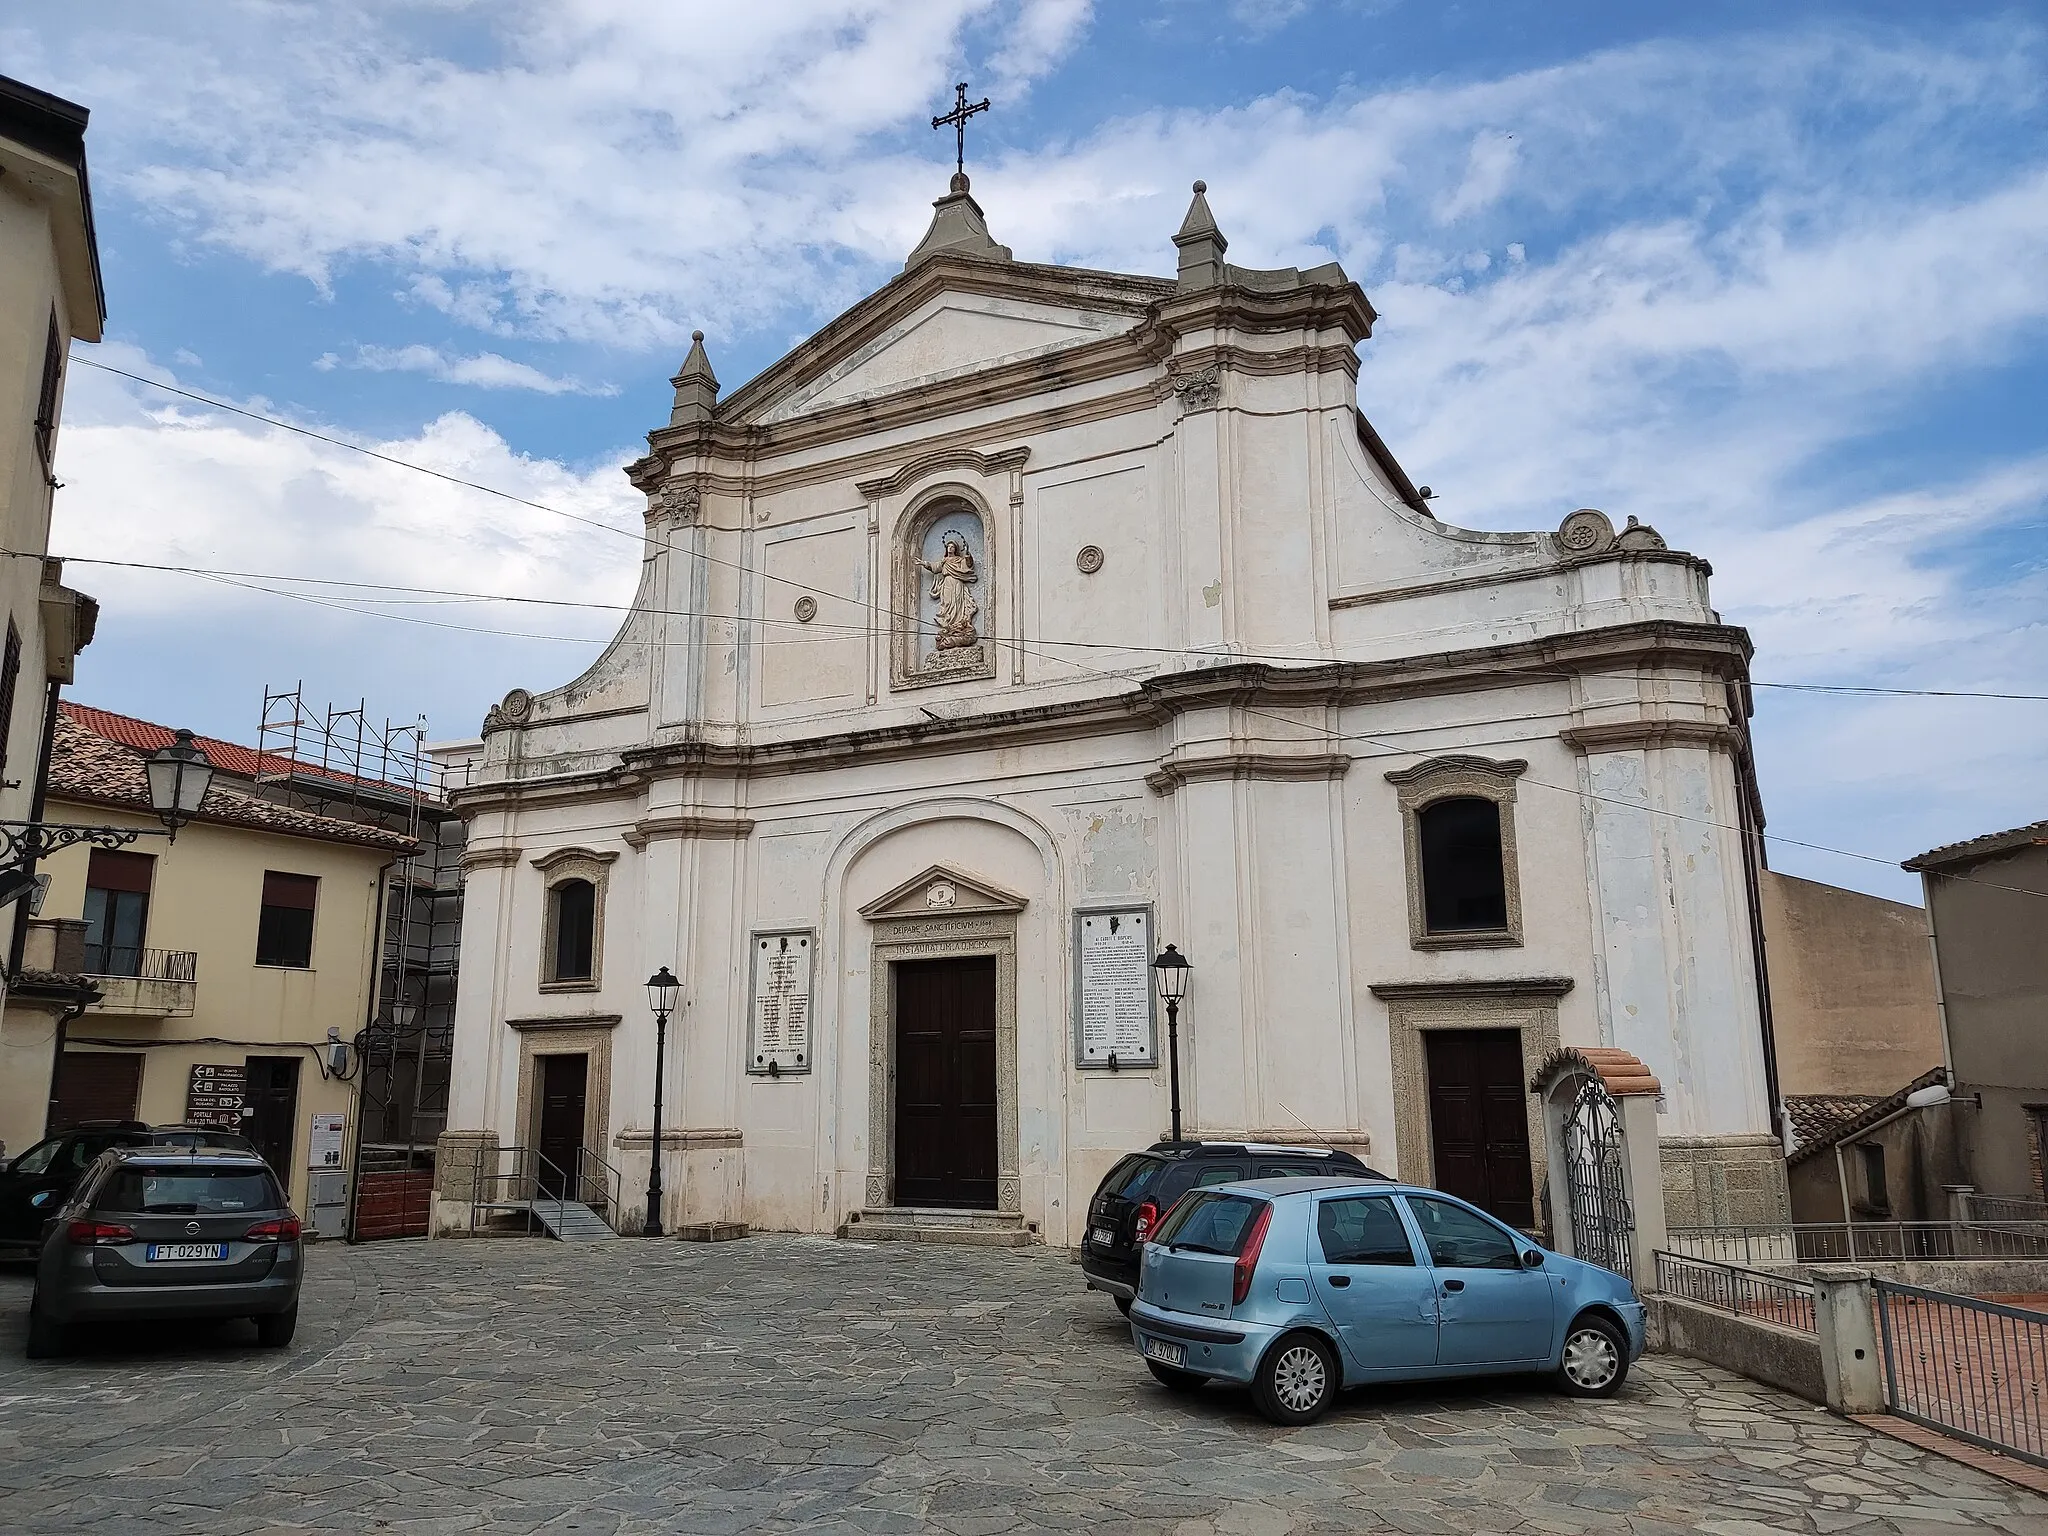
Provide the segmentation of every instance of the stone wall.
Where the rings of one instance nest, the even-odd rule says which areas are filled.
[[[1670,1227],[1781,1225],[1790,1219],[1785,1166],[1780,1143],[1768,1134],[1696,1138],[1662,1138],[1660,1142],[1667,1222]]]
[[[1821,1340],[1815,1335],[1662,1295],[1647,1297],[1648,1348],[1653,1351],[1682,1354],[1716,1364],[1750,1378],[1777,1386],[1815,1403],[1826,1401]]]
[[[499,1138],[495,1131],[455,1130],[443,1132],[437,1140],[431,1235],[437,1237],[469,1236],[473,1202],[479,1198],[476,1176],[481,1153],[486,1174],[495,1169]]]

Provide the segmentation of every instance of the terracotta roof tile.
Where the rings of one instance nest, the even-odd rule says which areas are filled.
[[[1787,1095],[1784,1105],[1786,1116],[1792,1128],[1795,1146],[1804,1144],[1824,1135],[1834,1127],[1855,1118],[1871,1107],[1883,1101],[1880,1096],[1863,1095],[1816,1094],[1812,1095]]]
[[[97,733],[67,713],[55,721],[49,792],[53,799],[151,811],[143,757],[155,747],[132,745]],[[216,780],[208,792],[197,820],[406,853],[418,848],[414,839],[384,829],[324,816],[269,801]],[[171,733],[165,731],[162,745],[168,743]]]
[[[2048,844],[2048,819],[2005,831],[1987,834],[1930,850],[1902,863],[1904,869],[1917,872],[2007,852],[2037,844]]]
[[[402,798],[414,793],[409,786],[308,763],[281,753],[266,752],[207,736],[195,735],[195,740],[218,770],[248,780],[288,775],[375,788]],[[173,728],[66,700],[59,703],[63,715],[98,736],[147,754],[170,745],[176,736]]]

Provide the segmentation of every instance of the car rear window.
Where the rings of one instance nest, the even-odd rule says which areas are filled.
[[[137,1214],[228,1214],[281,1208],[274,1181],[266,1170],[243,1167],[149,1168],[129,1166],[112,1173],[93,1201],[96,1210]]]
[[[1104,1179],[1101,1193],[1135,1200],[1145,1194],[1166,1166],[1163,1159],[1135,1154],[1120,1161]]]
[[[1180,1249],[1236,1257],[1241,1253],[1257,1214],[1268,1202],[1237,1195],[1197,1189],[1177,1203],[1153,1241]]]

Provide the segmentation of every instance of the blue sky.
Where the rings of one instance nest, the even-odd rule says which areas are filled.
[[[0,21],[0,69],[84,102],[112,317],[95,357],[615,525],[617,535],[447,486],[78,367],[71,379],[55,549],[124,559],[623,604],[631,594],[639,503],[617,471],[666,413],[667,379],[700,326],[728,390],[897,269],[945,182],[952,141],[926,127],[962,77],[997,105],[971,127],[970,170],[995,232],[1023,257],[1167,273],[1189,180],[1205,177],[1234,258],[1254,266],[1341,259],[1385,317],[1363,355],[1360,403],[1448,520],[1482,528],[1548,528],[1581,504],[1640,518],[1712,561],[1723,616],[1752,629],[1761,681],[2048,693],[2048,24],[2037,9],[1987,5],[1417,3],[1413,0],[783,0],[746,7],[626,0],[223,3],[42,5]],[[76,697],[249,739],[266,682],[464,736],[509,685],[547,687],[579,671],[612,625],[604,610],[276,595],[215,581],[79,565],[72,575],[106,602]],[[1773,832],[1878,857],[1877,863],[1779,844],[1772,862],[1796,874],[1911,897],[1914,883],[1881,861],[2042,815],[2048,703],[1762,690],[1756,737]]]

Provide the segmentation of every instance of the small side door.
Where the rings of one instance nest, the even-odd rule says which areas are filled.
[[[1467,1206],[1444,1197],[1409,1195],[1405,1199],[1429,1256],[1436,1284],[1439,1318],[1437,1363],[1443,1366],[1533,1366],[1546,1361],[1550,1351],[1555,1287],[1544,1268],[1524,1268],[1521,1256],[1527,1241]]]
[[[1438,1350],[1438,1309],[1434,1274],[1419,1260],[1391,1195],[1341,1194],[1318,1199],[1310,1242],[1310,1270],[1317,1297],[1334,1323],[1358,1373],[1368,1376],[1406,1372],[1434,1366]]]

